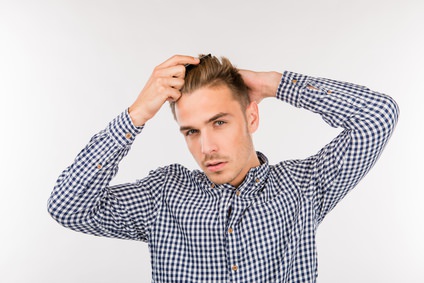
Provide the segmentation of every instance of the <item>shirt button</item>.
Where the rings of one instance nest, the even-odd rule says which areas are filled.
[[[125,137],[128,139],[131,139],[132,135],[131,133],[126,133]]]
[[[332,92],[333,91],[329,90],[328,89],[327,94],[331,94]]]
[[[298,83],[297,82],[297,79],[293,79],[292,82],[294,84]]]
[[[99,169],[103,168],[102,167],[102,164],[98,164],[97,167]]]
[[[231,234],[233,233],[233,229],[231,227],[228,229],[228,233]]]
[[[239,190],[236,190],[236,195],[239,196],[241,195],[239,194],[241,194]]]
[[[233,271],[237,271],[238,270],[238,266],[237,265],[233,265],[232,268]]]
[[[260,183],[258,182],[260,181],[257,177],[255,181],[256,183]]]
[[[213,182],[211,185],[211,188],[215,188],[215,184]]]

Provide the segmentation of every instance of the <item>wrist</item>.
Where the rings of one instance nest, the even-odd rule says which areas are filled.
[[[263,93],[264,93],[266,97],[276,97],[276,94],[282,77],[282,73],[281,73],[273,71],[265,73],[265,74],[263,82]]]
[[[128,113],[134,126],[139,127],[143,126],[148,120],[149,119],[144,118],[141,113],[140,110],[133,105],[128,108]]]

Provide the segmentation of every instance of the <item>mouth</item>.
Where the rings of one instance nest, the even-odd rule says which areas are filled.
[[[223,168],[227,163],[228,162],[220,161],[210,161],[205,164],[205,165],[208,170],[212,172],[216,172],[222,170]]]

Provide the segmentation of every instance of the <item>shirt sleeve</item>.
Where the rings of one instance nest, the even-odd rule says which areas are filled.
[[[324,217],[364,176],[376,162],[393,131],[398,119],[399,108],[394,100],[388,96],[371,90],[366,87],[344,82],[320,78],[315,78],[290,72],[285,72],[281,80],[276,97],[295,106],[320,114],[324,121],[333,127],[343,128],[341,133],[315,155],[303,160],[294,160],[283,162],[282,165],[289,169],[291,175],[297,185],[305,195],[312,199],[317,218],[317,223],[321,222]]]
[[[48,201],[48,211],[55,220],[64,226],[80,232],[101,236],[147,241],[149,224],[154,217],[153,212],[160,196],[159,192],[164,176],[161,169],[151,172],[149,176],[142,180],[136,182],[114,186],[109,186],[110,181],[118,171],[118,164],[128,152],[136,136],[142,131],[143,127],[134,127],[127,110],[117,117],[103,130],[91,138],[90,142],[76,157],[73,164],[66,168],[59,177]]]

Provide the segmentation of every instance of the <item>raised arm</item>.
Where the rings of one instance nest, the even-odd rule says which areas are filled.
[[[397,105],[391,97],[354,84],[326,79],[311,77],[289,72],[283,74],[273,73],[257,73],[249,71],[241,71],[243,78],[251,90],[251,98],[259,101],[263,98],[273,96],[294,106],[306,109],[320,115],[332,127],[344,128],[338,136],[315,155],[303,160],[294,160],[281,163],[280,167],[288,170],[299,189],[314,202],[318,224],[330,210],[359,182],[376,162],[393,131],[397,121],[399,110]]]
[[[94,136],[69,167],[65,169],[59,177],[48,202],[48,211],[54,219],[64,226],[82,232],[102,236],[141,240],[147,240],[147,228],[154,217],[153,212],[159,196],[160,186],[164,179],[164,174],[161,169],[153,172],[142,181],[110,187],[109,183],[118,171],[118,164],[128,152],[135,138],[142,130],[144,124],[155,115],[165,101],[178,99],[180,95],[179,90],[184,82],[185,64],[196,64],[200,60],[187,56],[174,56],[157,67],[136,100],[129,109],[120,114],[103,130]]]

